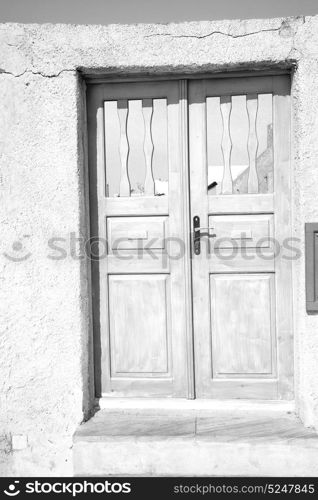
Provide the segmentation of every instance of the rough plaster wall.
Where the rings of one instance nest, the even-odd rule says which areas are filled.
[[[316,58],[302,59],[299,64],[293,87],[294,93],[293,99],[294,111],[294,139],[293,144],[295,157],[294,162],[294,223],[293,228],[295,236],[301,240],[300,246],[303,257],[305,251],[304,244],[304,222],[318,222],[318,202],[317,197],[318,179],[318,62]],[[305,313],[305,260],[302,258],[294,263],[294,316],[295,330],[296,380],[297,386],[296,395],[300,416],[307,425],[318,426],[318,315]]]
[[[2,250],[13,256],[25,255],[27,251],[33,253],[26,261],[16,263],[2,257],[2,295],[0,300],[2,305],[0,348],[1,352],[1,432],[7,435],[27,434],[29,446],[26,450],[7,455],[12,462],[11,472],[35,474],[72,471],[68,464],[72,434],[76,426],[82,419],[82,351],[81,340],[82,330],[82,283],[79,262],[69,256],[62,260],[50,260],[47,256],[55,253],[46,246],[49,239],[56,236],[69,239],[70,231],[79,232],[80,218],[79,202],[82,191],[80,183],[77,135],[77,79],[75,73],[66,73],[57,78],[47,78],[37,75],[27,74],[19,78],[4,75],[0,80],[0,92],[2,96],[1,129],[2,216]],[[14,252],[10,247],[15,240],[23,241],[24,251]]]
[[[83,128],[80,79],[77,73],[145,73],[213,71],[283,67],[296,68],[293,84],[294,150],[293,177],[294,187],[293,200],[294,234],[303,240],[303,222],[318,220],[318,117],[318,17],[307,18],[190,23],[163,25],[111,26],[31,25],[0,24],[0,160],[2,187],[1,192],[1,287],[0,384],[1,396],[0,423],[1,435],[0,474],[71,474],[70,453],[72,433],[83,418],[82,408],[89,407],[88,354],[90,350],[88,284],[85,262],[69,257],[58,261],[48,260],[47,240],[53,236],[69,238],[69,232],[86,235],[82,132]],[[294,284],[295,306],[296,384],[298,409],[306,425],[318,425],[318,316],[308,316],[305,311],[304,261],[303,257],[295,263]],[[25,262],[12,263],[2,255],[18,238],[32,254]],[[11,435],[27,435],[29,445],[22,451],[11,450]]]

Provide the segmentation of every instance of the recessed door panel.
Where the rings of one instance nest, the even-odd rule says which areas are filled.
[[[275,302],[274,275],[265,273],[255,274],[230,274],[210,275],[210,281],[212,360],[212,370],[213,378],[252,377],[265,377],[276,374],[275,340]]]
[[[209,228],[216,236],[211,240],[212,248],[215,241],[218,249],[229,248],[240,248],[263,249],[273,247],[273,218],[272,214],[241,215],[235,215],[215,215],[209,217]]]
[[[135,250],[139,251],[147,249],[151,250],[164,251],[166,239],[168,235],[167,230],[167,217],[114,217],[112,218],[107,218],[107,236],[109,253],[113,253],[115,251],[127,250],[128,251]],[[136,254],[133,251],[131,255]]]
[[[111,362],[111,378],[128,376],[141,377],[166,377],[171,376],[171,331],[169,285],[169,276],[165,275],[113,275],[109,276],[109,303]]]

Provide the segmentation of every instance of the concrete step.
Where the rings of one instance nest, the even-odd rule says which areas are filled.
[[[80,426],[74,435],[74,475],[81,476],[232,476],[318,476],[318,435],[313,430],[304,428],[294,413],[285,410],[277,412],[277,405],[274,411],[267,405],[256,409],[233,408],[233,412],[228,409],[205,410],[137,409],[105,409],[98,411],[92,419]]]

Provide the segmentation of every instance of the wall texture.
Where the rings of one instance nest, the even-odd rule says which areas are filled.
[[[84,159],[82,135],[84,129],[82,80],[87,74],[172,73],[213,72],[289,68],[293,69],[292,99],[293,111],[293,232],[300,240],[303,251],[304,221],[318,221],[318,17],[283,19],[209,22],[160,25],[102,26],[41,25],[0,24],[0,96],[1,240],[0,425],[0,473],[12,475],[72,475],[71,453],[72,435],[89,407],[91,372],[89,354],[91,350],[88,277],[86,262],[71,255],[70,234],[87,236]],[[318,316],[306,314],[303,254],[294,267],[296,395],[298,411],[305,425],[318,427]],[[65,238],[58,244],[66,251],[58,261],[50,257],[63,254],[50,248],[47,243],[51,237]]]

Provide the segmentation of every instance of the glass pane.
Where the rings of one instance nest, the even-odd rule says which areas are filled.
[[[273,167],[273,128],[272,105],[272,94],[260,94],[258,97],[258,105],[257,128],[258,141],[257,170],[259,182],[259,193],[270,193],[274,190]]]
[[[120,155],[119,151],[120,131],[117,109],[117,101],[107,101],[104,103],[105,123],[105,146],[106,168],[106,196],[113,197],[119,196],[119,190],[121,166]]]
[[[143,149],[144,137],[144,123],[142,111],[142,100],[129,100],[128,105],[128,109],[127,132],[129,145],[128,166],[128,175],[130,183],[130,188],[131,196],[139,196],[144,194],[144,182],[146,170],[144,153]]]
[[[153,173],[155,184],[155,194],[160,196],[163,195],[168,195],[168,142],[167,119],[167,103],[166,99],[153,99],[153,106],[152,135],[154,147],[153,164]]]
[[[223,125],[220,107],[220,97],[208,97],[206,101],[207,121],[207,149],[208,171],[208,192],[210,195],[221,194],[221,185],[223,176],[224,168],[223,156],[221,146],[223,130]]]
[[[233,184],[233,194],[244,194],[248,193],[248,184],[249,162],[248,152],[247,148],[249,125],[246,103],[246,96],[232,96],[232,110],[230,120],[230,129],[232,144],[231,165],[231,169]]]

